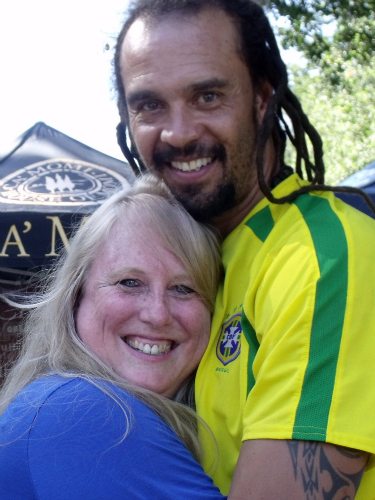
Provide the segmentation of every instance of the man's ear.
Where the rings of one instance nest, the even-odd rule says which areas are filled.
[[[269,82],[263,82],[257,86],[255,93],[255,106],[256,116],[258,124],[261,124],[262,122],[270,100],[274,92],[273,88]]]

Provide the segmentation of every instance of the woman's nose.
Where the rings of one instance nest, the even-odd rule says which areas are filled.
[[[170,109],[162,130],[160,136],[162,142],[177,148],[182,148],[200,138],[200,126],[194,115],[194,110],[191,110],[186,107],[179,106],[181,107]]]
[[[170,307],[171,307],[167,297],[163,294],[154,294],[150,293],[147,297],[145,297],[141,305],[140,314],[140,319],[145,322],[150,324],[156,328],[169,324],[171,322],[172,314]]]

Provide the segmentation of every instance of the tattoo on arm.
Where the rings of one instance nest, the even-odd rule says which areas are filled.
[[[367,455],[362,452],[324,443],[304,441],[288,441],[288,446],[292,461],[295,480],[302,486],[306,500],[348,500],[353,499],[358,488],[367,460]]]

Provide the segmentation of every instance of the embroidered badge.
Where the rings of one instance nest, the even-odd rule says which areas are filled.
[[[241,343],[240,342],[240,337],[242,332],[241,321],[241,314],[235,314],[228,319],[222,326],[221,333],[217,343],[216,352],[218,359],[223,363],[221,364],[226,365],[235,360],[238,356],[240,352]]]

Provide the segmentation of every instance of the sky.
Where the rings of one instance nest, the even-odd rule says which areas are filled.
[[[79,141],[116,158],[124,159],[116,141],[115,130],[118,120],[115,94],[113,88],[111,67],[115,37],[121,27],[128,2],[124,0],[8,0],[0,3],[0,155],[10,150],[17,137],[37,122],[42,121]]]

